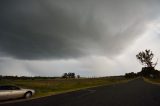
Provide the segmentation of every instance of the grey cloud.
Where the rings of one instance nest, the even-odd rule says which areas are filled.
[[[0,4],[0,54],[13,57],[19,59],[38,59],[61,58],[72,58],[79,57],[87,55],[105,55],[110,56],[115,55],[122,51],[132,43],[145,29],[145,24],[150,21],[158,17],[155,12],[158,8],[159,1],[153,0],[152,5],[149,1],[141,0],[81,0],[44,0],[15,0],[10,2],[3,0]]]

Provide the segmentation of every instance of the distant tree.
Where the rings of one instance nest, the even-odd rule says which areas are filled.
[[[66,73],[65,72],[62,76],[62,78],[68,78],[68,74]]]
[[[70,73],[64,73],[62,76],[62,78],[75,78],[75,73],[68,72]]]
[[[68,78],[71,78],[71,73],[68,73]]]
[[[137,76],[137,74],[133,72],[129,73],[127,73],[125,74],[125,78],[136,78]]]
[[[147,49],[144,51],[142,51],[137,54],[136,57],[141,63],[141,64],[146,66],[147,67],[155,67],[157,64],[157,62],[153,63],[152,60],[154,56],[154,55],[151,50],[147,50]]]
[[[80,75],[77,75],[78,80],[80,77]]]
[[[75,78],[75,73],[71,73],[71,78]]]
[[[75,78],[75,73],[68,73],[68,77],[71,78]]]

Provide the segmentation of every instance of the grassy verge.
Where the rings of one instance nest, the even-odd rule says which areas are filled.
[[[118,83],[127,82],[127,80],[123,77],[108,77],[104,78],[98,78],[74,79],[58,79],[36,80],[0,80],[0,85],[14,85],[19,86],[23,88],[29,88],[34,89],[36,90],[36,94],[35,94],[34,98],[46,96],[62,93],[72,91],[94,87],[98,86],[114,84]]]
[[[143,78],[144,80],[145,81],[149,83],[160,85],[160,78],[152,79],[154,78]]]

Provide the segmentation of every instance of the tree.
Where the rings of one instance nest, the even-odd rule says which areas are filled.
[[[75,78],[75,73],[71,73],[71,78]]]
[[[70,73],[64,73],[62,76],[62,78],[75,78],[75,73],[68,72]]]
[[[147,50],[147,49],[144,51],[142,51],[137,54],[136,57],[141,63],[141,64],[146,66],[147,67],[155,67],[157,64],[157,62],[153,63],[152,60],[154,56],[154,55],[151,50]]]
[[[80,77],[80,75],[77,75],[78,80]]]
[[[137,74],[133,72],[129,73],[127,73],[125,74],[125,78],[133,78],[137,77]]]
[[[68,74],[66,73],[64,73],[62,77],[63,78],[68,78]]]
[[[68,73],[68,77],[71,78],[75,78],[75,73]]]

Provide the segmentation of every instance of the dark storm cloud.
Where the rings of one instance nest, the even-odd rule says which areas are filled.
[[[157,2],[156,0],[152,2],[152,5],[149,1],[137,0],[134,1],[130,0],[17,0],[11,1],[1,0],[0,3],[0,55],[10,56],[15,58],[22,59],[37,59],[60,58],[69,58],[78,57],[86,55],[105,55],[109,56],[114,55],[120,52],[133,42],[138,36],[141,33],[145,30],[145,26],[146,22],[158,16],[154,13],[158,6],[156,6]],[[152,17],[148,16],[152,13]],[[152,6],[149,8],[147,7]]]

